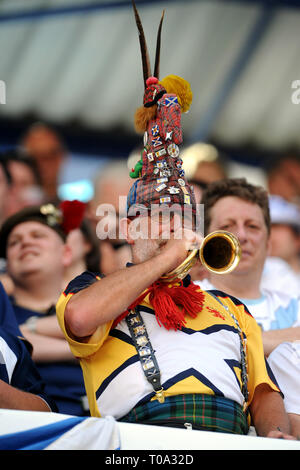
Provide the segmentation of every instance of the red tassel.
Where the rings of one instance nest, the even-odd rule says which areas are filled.
[[[191,283],[185,288],[182,284],[179,286],[169,286],[162,283],[156,282],[149,287],[143,294],[136,299],[134,303],[129,306],[127,310],[120,315],[114,322],[113,327],[117,325],[129,312],[142,302],[146,295],[150,293],[149,300],[153,307],[159,326],[164,326],[167,330],[174,329],[174,330],[181,329],[186,323],[186,315],[195,318],[203,308],[204,298],[204,293],[195,284]]]
[[[163,325],[167,330],[172,329],[181,329],[186,322],[184,317],[184,313],[175,303],[170,294],[170,289],[164,286],[161,289],[159,286],[151,292],[150,296],[150,300],[153,306],[158,323],[161,327]]]
[[[194,319],[201,310],[202,310],[204,301],[204,294],[200,291],[198,287],[191,283],[187,287],[179,286],[173,286],[169,287],[163,284],[157,283],[150,295],[150,300],[154,308],[157,320],[160,326],[162,325],[167,329],[181,329],[186,323],[186,314]]]

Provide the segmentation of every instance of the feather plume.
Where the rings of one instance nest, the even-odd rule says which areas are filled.
[[[146,82],[147,78],[151,76],[151,69],[148,51],[147,45],[141,20],[137,9],[134,0],[132,0],[134,11],[136,23],[139,33],[139,38],[142,60],[144,83],[145,89],[146,87]]]
[[[154,77],[155,77],[159,79],[160,67],[160,59],[161,39],[161,33],[165,10],[163,10],[162,16],[160,22],[158,30],[157,38],[156,51],[155,62],[154,73]]]

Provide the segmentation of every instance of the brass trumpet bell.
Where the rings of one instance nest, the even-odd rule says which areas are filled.
[[[197,254],[203,266],[211,272],[221,274],[225,274],[234,270],[240,261],[241,253],[240,243],[235,235],[226,231],[219,230],[208,234],[203,240],[199,249],[192,250],[187,257],[177,268],[162,276],[160,280],[164,282],[171,282],[177,279],[183,279],[188,273],[197,261]]]

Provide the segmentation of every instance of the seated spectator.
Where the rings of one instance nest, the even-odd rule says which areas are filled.
[[[67,227],[67,214],[60,211],[50,204],[34,207],[28,207],[7,219],[2,228],[0,235],[2,256],[7,258],[7,270],[15,285],[12,301],[15,314],[22,333],[30,342],[33,346],[33,358],[46,385],[47,394],[55,400],[60,413],[79,415],[85,415],[83,403],[85,393],[80,366],[71,353],[67,343],[62,335],[56,319],[55,305],[61,292],[65,266],[71,262],[71,249],[65,242]],[[75,210],[82,209],[75,204]]]
[[[7,158],[4,152],[0,154],[0,228],[6,218],[7,208],[8,201],[10,197],[12,178],[8,168]],[[0,256],[0,281],[3,285],[7,293],[11,293],[13,290],[13,284],[10,278],[6,272],[6,260]]]
[[[0,282],[0,389],[0,408],[49,412],[50,411],[56,412],[57,408],[54,402],[46,395],[44,390],[45,386],[33,361],[30,354],[32,349],[30,344],[25,340],[20,331],[10,301]]]
[[[289,416],[291,425],[291,433],[299,439],[300,439],[300,401],[299,397],[300,385],[300,341],[290,343],[286,342],[280,344],[269,356],[268,361],[276,377],[280,384],[284,397],[285,408]]]
[[[11,186],[12,178],[8,166],[7,159],[5,153],[1,153],[0,156],[0,227],[6,218],[7,208],[7,203]]]
[[[61,169],[67,157],[67,152],[65,146],[57,132],[49,126],[43,123],[39,122],[32,125],[25,133],[21,139],[20,145],[35,159],[41,179],[42,186],[47,199],[47,200],[55,202],[58,198],[57,191]]]
[[[67,243],[70,247],[72,252],[72,260],[70,264],[66,266],[63,284],[63,290],[69,282],[75,277],[85,271],[98,272],[100,269],[100,262],[99,241],[89,220],[84,218],[79,228],[72,230],[67,237]]]
[[[279,196],[270,196],[270,210],[271,222],[270,245],[270,257],[267,258],[262,279],[262,287],[272,286],[280,289],[283,284],[290,292],[293,288],[295,294],[297,291],[300,297],[300,208],[296,205],[289,202],[283,199]],[[278,274],[277,280],[274,275]],[[278,273],[279,269],[283,272]]]
[[[193,185],[196,201],[198,203],[200,203],[202,194],[203,191],[210,182],[217,181],[225,178],[228,176],[227,161],[224,156],[220,154],[216,147],[210,144],[203,142],[197,142],[183,149],[182,155],[182,159],[185,170],[185,173],[189,183]]]
[[[299,298],[296,292],[293,296],[285,292],[280,292],[261,288],[261,281],[264,264],[270,248],[270,234],[271,228],[268,195],[264,189],[250,184],[244,179],[229,179],[218,182],[211,183],[203,195],[202,200],[204,207],[205,235],[215,230],[225,230],[233,233],[239,240],[241,247],[241,259],[236,269],[225,276],[207,271],[207,278],[199,281],[202,288],[220,290],[241,300],[248,308],[262,329],[265,356],[267,356],[281,343],[285,341],[292,341],[300,339],[300,313]]]
[[[41,205],[45,200],[45,195],[43,192],[41,184],[41,180],[36,162],[32,157],[20,148],[16,148],[5,153],[5,157],[7,160],[7,164],[11,177],[11,189],[7,203],[6,213],[6,217],[8,217],[27,206],[34,205]]]
[[[198,142],[187,147],[183,150],[182,155],[183,164],[185,169],[186,176],[189,181],[196,182],[200,185],[204,183],[204,188],[210,183],[227,177],[227,172],[226,161],[224,158],[213,145],[202,142]]]
[[[277,290],[281,292],[283,291],[293,296],[297,295],[300,296],[300,283],[299,278],[292,269],[287,262],[282,259],[278,257],[268,256],[265,263],[262,276],[261,282],[261,286],[262,290]]]
[[[88,205],[88,217],[97,233],[103,219],[107,220],[110,215],[109,222],[109,228],[105,226],[103,231],[104,235],[99,239],[99,243],[101,270],[104,274],[109,273],[126,266],[126,263],[131,261],[131,253],[128,244],[120,232],[119,225],[119,220],[125,215],[126,209],[126,196],[132,181],[129,176],[127,166],[124,161],[117,161],[108,164],[97,174],[94,183],[94,196]],[[125,200],[125,207],[120,204],[122,195]],[[110,214],[104,206],[108,204],[111,208]],[[100,214],[99,210],[102,206],[103,212]]]
[[[279,155],[274,158],[273,154],[266,162],[267,186],[268,192],[272,195],[277,195],[288,201],[296,204],[300,204],[300,158],[298,152],[292,151]]]
[[[44,202],[44,195],[41,186],[40,177],[34,160],[22,150],[18,148],[4,152],[1,159],[5,160],[10,179],[10,187],[5,198],[5,209],[4,211],[5,219],[23,208],[27,206],[41,204]],[[14,286],[12,280],[6,271],[6,264],[5,260],[2,260],[2,268],[1,270],[0,279],[6,291],[10,296],[13,292]]]
[[[291,360],[291,350],[300,338],[300,314],[299,297],[297,291],[292,296],[286,292],[271,288],[263,288],[261,280],[265,262],[270,246],[270,234],[271,228],[268,195],[264,189],[250,184],[244,179],[229,179],[224,181],[211,184],[203,194],[202,202],[204,206],[205,224],[205,233],[207,234],[215,230],[226,230],[237,236],[241,246],[241,259],[239,264],[233,272],[223,275],[210,272],[204,280],[198,281],[202,288],[220,290],[235,297],[245,304],[261,328],[265,355],[269,357],[272,370],[285,397],[285,407],[290,419],[293,435],[297,437],[299,433],[299,412],[300,408],[299,381],[299,357],[297,363]]]

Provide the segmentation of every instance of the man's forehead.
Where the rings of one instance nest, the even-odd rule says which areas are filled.
[[[178,204],[174,204],[170,206],[166,204],[153,204],[149,207],[138,205],[130,207],[128,211],[128,216],[134,217],[141,216],[147,217],[164,216],[172,217],[176,214],[181,216],[193,217],[193,212],[191,206],[183,207]]]
[[[27,232],[35,230],[45,231],[43,232],[52,233],[52,231],[55,235],[55,231],[45,224],[42,223],[38,221],[32,220],[27,220],[29,221],[25,221],[21,222],[14,227],[13,228],[10,233],[9,236],[10,237],[14,234]]]
[[[178,207],[171,207],[163,205],[164,206],[156,206],[156,205],[149,211],[149,215],[154,217],[158,215],[167,216],[174,216],[175,214],[180,216],[184,215],[184,211],[180,206]]]
[[[156,224],[160,223],[165,225],[174,221],[176,228],[180,228],[189,229],[194,231],[203,233],[204,228],[203,205],[198,203],[195,213],[193,206],[189,205],[171,204],[173,205],[161,204],[152,204],[150,208],[136,204],[128,208],[127,216],[130,220],[139,219],[146,219]]]
[[[226,196],[218,200],[211,209],[211,220],[226,220],[239,218],[248,219],[264,220],[263,210],[257,203],[234,196]]]

